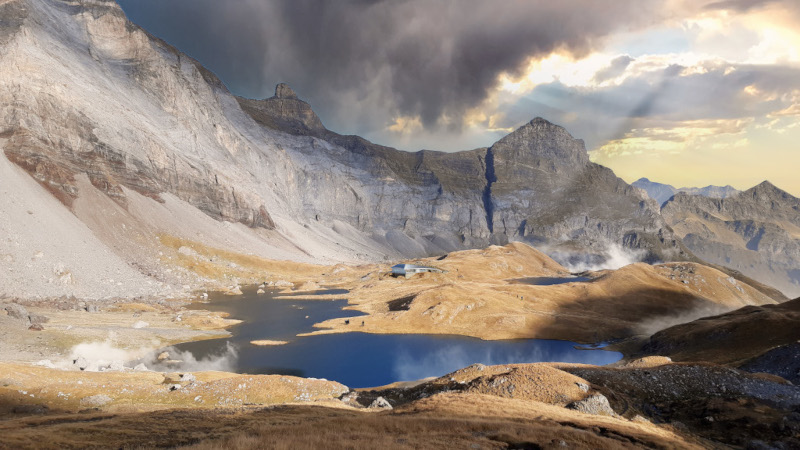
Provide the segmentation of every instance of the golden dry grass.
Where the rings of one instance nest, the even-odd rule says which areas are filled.
[[[604,271],[593,274],[594,282],[535,286],[513,282],[516,278],[566,276],[569,272],[542,253],[524,244],[514,243],[506,246],[452,253],[442,260],[430,258],[417,261],[442,268],[446,273],[426,273],[407,278],[390,276],[388,264],[344,286],[349,288],[349,308],[369,314],[354,319],[355,326],[336,319],[321,323],[315,334],[338,332],[458,334],[488,339],[543,338],[595,342],[650,333],[673,323],[753,304],[776,303],[757,290],[715,269],[695,263],[677,263],[655,266],[639,263],[614,271]]]
[[[666,428],[614,418],[591,416],[537,402],[499,398],[485,395],[441,394],[391,412],[371,413],[335,408],[300,406],[285,406],[259,410],[177,410],[148,413],[59,415],[8,420],[0,423],[3,443],[7,448],[58,448],[187,446],[194,449],[239,449],[272,448],[278,449],[333,448],[363,449],[386,448],[470,448],[474,443],[483,448],[531,448],[534,444],[546,448],[559,448],[564,443],[579,449],[616,448],[700,448],[697,443]]]
[[[195,372],[196,381],[180,383],[178,375],[166,375],[156,372],[95,372],[65,371],[18,364],[0,363],[0,404],[11,405],[25,404],[30,405],[44,404],[51,408],[74,411],[92,406],[101,406],[108,411],[153,410],[169,408],[203,408],[240,407],[246,405],[271,405],[298,402],[328,401],[337,398],[349,389],[336,382],[275,375],[243,375],[221,372]],[[87,398],[99,395],[109,396],[109,401],[102,405],[93,405]],[[179,390],[169,390],[173,384],[182,384]]]

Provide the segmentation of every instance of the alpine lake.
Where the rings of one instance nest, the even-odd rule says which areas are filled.
[[[257,295],[255,287],[244,288],[241,296],[210,294],[208,302],[191,304],[188,308],[225,312],[244,322],[230,328],[231,337],[186,343],[174,346],[171,350],[184,357],[190,353],[190,359],[200,366],[205,362],[224,361],[226,370],[250,374],[278,374],[334,380],[353,388],[374,387],[401,381],[411,381],[440,376],[476,363],[488,365],[545,362],[564,362],[603,365],[618,361],[623,355],[593,346],[587,347],[569,341],[529,339],[487,341],[464,336],[409,334],[371,334],[359,332],[361,312],[342,309],[347,303],[345,290],[323,290],[314,293],[341,295],[338,300],[293,300],[292,295],[271,290]],[[354,332],[299,337],[296,335],[315,331],[313,324],[336,318],[348,321]],[[250,343],[257,340],[285,341],[285,344],[258,346]],[[562,282],[584,281],[576,278],[564,278]],[[557,280],[539,280],[543,283],[556,284]],[[175,369],[187,369],[179,364]]]

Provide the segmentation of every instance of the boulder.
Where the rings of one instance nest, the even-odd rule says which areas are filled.
[[[49,322],[49,318],[45,316],[36,314],[30,314],[28,317],[31,323],[34,324],[43,324]]]
[[[393,409],[393,408],[389,402],[383,397],[378,397],[370,404],[368,408],[371,409],[385,409],[389,410]]]
[[[2,308],[7,312],[7,316],[26,322],[26,324],[30,323],[29,314],[26,308],[21,305],[14,303],[6,304]]]
[[[610,405],[607,398],[603,394],[596,393],[582,400],[574,402],[568,405],[567,408],[588,414],[599,415],[616,416],[616,414]]]
[[[103,406],[113,401],[113,399],[107,395],[103,394],[100,394],[87,397],[80,400],[80,404],[83,406],[91,406],[96,407]]]
[[[191,373],[185,373],[180,376],[180,381],[183,382],[194,382],[196,381],[196,377]]]

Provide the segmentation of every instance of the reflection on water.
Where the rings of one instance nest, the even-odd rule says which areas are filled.
[[[521,278],[513,280],[515,283],[526,284],[542,286],[546,286],[570,283],[579,282],[585,282],[592,281],[592,278],[576,276],[569,277],[539,277]]]
[[[360,313],[340,309],[347,304],[344,300],[304,301],[272,298],[271,292],[260,296],[248,290],[243,297],[214,297],[211,303],[195,305],[199,308],[230,312],[232,317],[246,321],[231,329],[232,338],[180,344],[177,349],[182,352],[191,352],[192,358],[201,362],[205,359],[229,356],[236,371],[244,373],[283,374],[327,379],[338,381],[350,387],[367,387],[442,375],[474,363],[493,364],[525,363],[547,361],[575,362],[601,365],[616,361],[622,356],[618,353],[599,350],[576,350],[573,343],[562,341],[538,340],[484,341],[478,339],[458,336],[414,335],[378,335],[357,332],[361,324]],[[348,317],[354,333],[324,335],[298,338],[296,334],[311,331],[313,324],[324,320]],[[262,339],[290,341],[286,345],[262,347],[251,345],[249,341]]]

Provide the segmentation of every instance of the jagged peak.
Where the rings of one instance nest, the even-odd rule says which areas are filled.
[[[276,85],[274,98],[281,99],[288,99],[299,100],[298,96],[288,84],[284,83],[280,83]]]
[[[255,100],[236,97],[241,107],[256,121],[271,128],[297,135],[321,135],[327,131],[319,118],[308,103],[300,99],[290,86],[284,82],[276,85],[274,96],[263,100]]]

